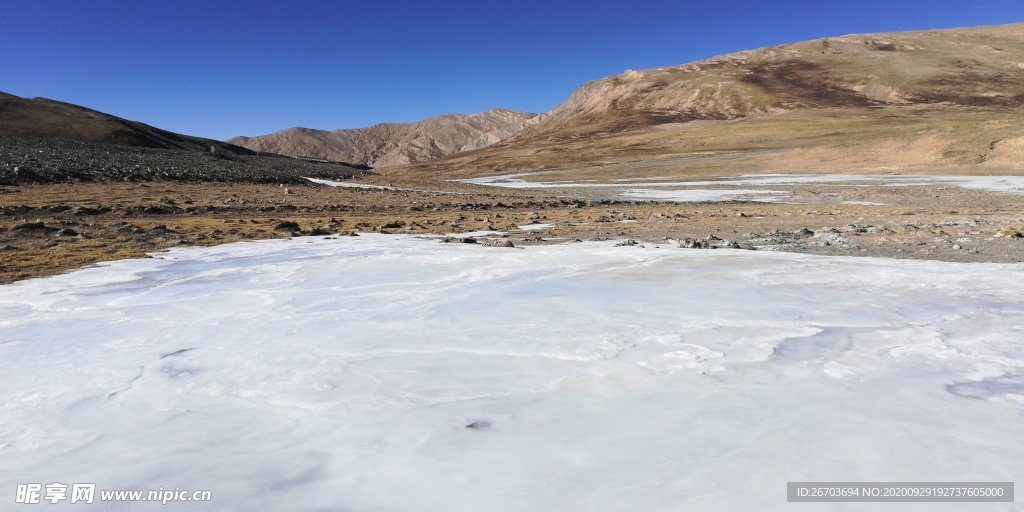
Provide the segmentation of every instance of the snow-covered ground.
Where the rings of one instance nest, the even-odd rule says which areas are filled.
[[[825,257],[744,251],[614,247],[612,242],[499,249],[395,235],[301,238],[186,249],[0,287],[0,482],[11,504],[16,483],[96,483],[98,489],[211,489],[211,503],[174,502],[174,510],[600,511],[791,510],[810,506],[786,503],[786,481],[1022,481],[1024,466],[1024,266]],[[961,504],[813,504],[813,510],[974,510]],[[106,503],[92,510],[149,510],[154,504]],[[1005,503],[983,505],[984,510],[1014,510]]]
[[[304,179],[316,184],[324,185],[333,187],[348,188],[374,189],[381,190],[401,190],[394,187],[386,186],[374,185],[345,181],[336,181],[314,178],[304,177]]]
[[[547,223],[532,223],[530,224],[517,226],[519,230],[526,231],[531,231],[542,230],[552,228],[555,224]]]
[[[702,189],[698,188],[692,189],[685,188],[681,189],[666,189],[636,188],[619,191],[616,195],[623,198],[632,199],[664,200],[690,202],[715,201],[742,201],[765,202],[777,202],[788,198],[788,192],[756,189]]]

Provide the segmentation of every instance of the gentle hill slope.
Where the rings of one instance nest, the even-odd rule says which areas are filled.
[[[291,128],[268,135],[256,137],[237,137],[227,141],[259,152],[268,152],[291,156],[305,156],[370,165],[376,167],[387,167],[425,161],[456,153],[486,147],[514,134],[536,121],[536,115],[505,109],[494,109],[471,115],[456,114],[440,116],[413,123],[384,123],[366,128],[328,131],[303,128]]]

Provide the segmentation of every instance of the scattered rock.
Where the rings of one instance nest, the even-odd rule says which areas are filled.
[[[509,240],[485,240],[482,245],[490,247],[494,247],[515,248],[514,244]]]
[[[300,231],[300,227],[296,222],[292,221],[283,221],[276,225],[274,229],[276,231]]]
[[[441,242],[446,243],[462,243],[475,244],[479,242],[475,238],[471,237],[459,238],[461,237],[446,237],[441,240]]]
[[[714,235],[710,235],[703,239],[683,238],[678,246],[679,248],[702,249],[717,249],[721,248],[738,249],[744,248],[738,242],[722,239]]]
[[[468,429],[477,430],[482,430],[490,428],[493,424],[491,422],[484,420],[479,420],[471,422],[465,425],[464,428]]]
[[[689,238],[685,238],[680,241],[679,248],[696,249],[714,249],[715,247],[711,245],[706,241],[697,239]]]
[[[117,227],[117,232],[122,233],[129,233],[136,234],[146,232],[143,228],[127,222],[122,222],[113,225]]]
[[[109,211],[108,209],[87,207],[83,206],[75,207],[72,213],[75,215],[99,215],[105,213]]]
[[[11,228],[12,231],[57,231],[57,228],[49,227],[45,225],[41,220],[37,222],[26,222],[16,225]]]
[[[143,208],[142,212],[146,214],[156,215],[160,215],[170,213],[172,211],[164,207],[155,205],[151,205]]]

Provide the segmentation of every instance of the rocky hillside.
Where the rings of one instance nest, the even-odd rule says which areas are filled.
[[[254,154],[249,150],[219,141],[174,133],[72,104],[41,98],[28,99],[0,92],[0,136],[37,138],[48,139],[53,138],[84,142],[117,144],[127,146],[209,152],[211,147],[215,147],[218,153]]]
[[[366,175],[368,170],[339,163],[310,162],[279,156],[259,156],[226,152],[190,151],[66,140],[61,138],[33,138],[0,136],[0,186],[36,183],[141,182],[193,182],[300,184],[308,183],[307,177],[338,181]]]
[[[623,176],[683,176],[773,172],[891,172],[996,174],[1024,172],[1024,23],[1002,26],[834,37],[746,51],[677,66],[628,72],[585,84],[536,124],[482,151],[452,155],[426,165],[412,166],[390,173],[393,177],[431,175],[442,179],[558,168],[565,178],[614,178]]]
[[[413,123],[384,123],[366,128],[328,131],[303,128],[291,128],[260,137],[236,137],[227,142],[256,151],[274,153],[291,156],[304,156],[369,165],[375,167],[387,167],[425,161],[451,154],[487,147],[518,132],[537,121],[537,115],[505,109],[494,109],[471,115],[456,114],[440,116]]]

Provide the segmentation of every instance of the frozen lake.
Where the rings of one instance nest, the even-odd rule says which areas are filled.
[[[896,187],[938,185],[1021,195],[1024,194],[1024,176],[961,176],[880,174],[876,175],[802,174],[764,174],[717,177],[706,179],[684,179],[673,177],[619,178],[610,183],[595,183],[591,180],[571,181],[531,181],[523,178],[548,174],[554,171],[537,171],[458,180],[465,183],[519,189],[594,189],[614,198],[681,201],[686,202],[718,201],[795,202],[789,195],[792,188],[813,185],[824,185],[858,187]],[[860,201],[826,200],[821,198],[810,204],[825,203],[879,205]],[[743,188],[759,186],[778,187],[771,189]],[[778,190],[782,186],[789,190]]]
[[[0,480],[9,501],[17,483],[97,483],[97,489],[210,489],[210,503],[175,502],[174,510],[598,511],[787,510],[810,507],[786,503],[786,481],[1023,481],[1024,463],[1024,266],[828,257],[746,251],[616,247],[610,242],[500,249],[392,235],[331,238],[312,237],[185,249],[0,287]],[[813,504],[813,510],[961,510],[972,507],[954,503]],[[92,510],[148,510],[160,506],[110,502]],[[977,505],[985,510],[1014,510],[1011,503]]]

